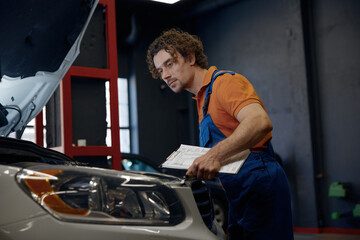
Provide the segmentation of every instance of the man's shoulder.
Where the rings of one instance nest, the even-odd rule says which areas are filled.
[[[245,85],[249,84],[249,81],[242,75],[238,73],[234,72],[232,73],[234,74],[229,73],[225,73],[218,76],[214,82],[214,84],[213,84],[215,88],[219,88],[226,87],[234,85],[238,86]]]
[[[216,100],[220,102],[227,101],[229,98],[234,99],[240,99],[247,98],[250,93],[251,96],[251,94],[255,92],[255,91],[252,85],[243,75],[237,73],[233,75],[229,74],[224,74],[218,77],[214,82],[212,91],[215,96]]]

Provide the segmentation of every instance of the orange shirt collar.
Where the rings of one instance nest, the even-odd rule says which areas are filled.
[[[216,69],[217,71],[217,67],[213,66],[211,66],[207,71],[204,78],[200,89],[196,96],[193,97],[193,99],[197,100],[200,92],[202,92],[205,87],[206,87],[210,84],[212,75],[213,74]]]

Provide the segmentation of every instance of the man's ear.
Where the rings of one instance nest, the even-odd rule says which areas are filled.
[[[192,66],[196,64],[196,58],[194,53],[193,52],[189,52],[187,58],[187,62],[188,60],[191,66]]]

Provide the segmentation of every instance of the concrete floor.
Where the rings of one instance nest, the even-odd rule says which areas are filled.
[[[295,235],[294,239],[297,240],[360,240],[360,235],[341,234],[311,234],[295,233]]]

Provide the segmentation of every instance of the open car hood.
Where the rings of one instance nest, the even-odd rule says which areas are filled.
[[[20,130],[41,111],[80,52],[80,43],[92,15],[99,0],[58,0],[54,1],[44,0],[17,0],[15,1],[0,1],[0,8],[0,101],[0,136],[8,136],[11,132]]]

